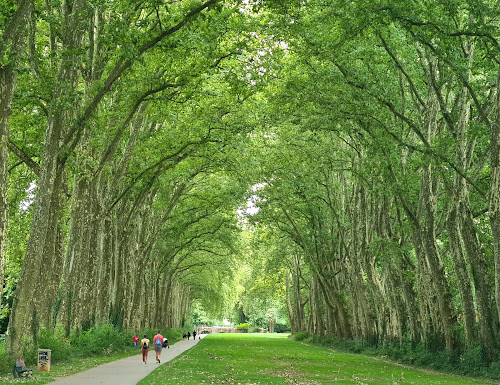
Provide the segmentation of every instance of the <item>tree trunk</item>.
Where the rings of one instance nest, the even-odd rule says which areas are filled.
[[[295,313],[294,315],[291,299],[290,274],[291,276],[290,272],[287,271],[286,276],[286,298],[287,310],[289,318],[291,333],[293,335],[295,334],[297,330],[295,324]]]
[[[11,106],[12,101],[16,87],[17,73],[14,67],[17,60],[16,55],[21,55],[23,49],[26,43],[26,38],[28,34],[24,30],[28,22],[31,18],[33,10],[33,0],[20,0],[16,10],[5,22],[3,33],[0,37],[0,57],[2,57],[0,68],[0,290],[3,290],[5,269],[7,237],[8,219],[8,172],[9,162],[8,143],[10,130]],[[10,53],[6,52],[8,46]]]
[[[500,67],[497,74],[497,89],[495,101],[495,117],[491,124],[490,139],[491,146],[490,179],[488,209],[492,233],[494,250],[495,272],[495,296],[497,315],[497,324],[500,316]]]
[[[450,239],[450,243],[451,253],[457,278],[457,283],[460,295],[462,311],[461,316],[461,320],[464,326],[465,342],[467,348],[473,347],[476,340],[474,300],[472,294],[471,280],[467,268],[465,259],[463,253],[462,244],[459,232],[459,224],[457,218],[457,206],[453,204],[448,215],[447,226],[448,235]]]
[[[321,302],[320,290],[317,278],[313,277],[311,284],[310,303],[311,307],[312,327],[312,331],[315,335],[320,336],[324,336],[325,330],[323,316],[323,309],[324,307],[322,301]]]
[[[304,306],[302,300],[300,278],[300,265],[299,258],[296,256],[294,256],[293,261],[293,269],[292,273],[293,281],[293,306],[295,317],[294,317],[296,324],[296,331],[301,332],[306,331],[306,323],[304,311]]]
[[[8,173],[9,161],[8,144],[10,124],[11,108],[11,103],[13,96],[16,83],[16,74],[9,65],[0,66],[0,289],[3,290],[6,255],[8,216]]]
[[[491,290],[488,281],[488,267],[482,252],[482,248],[477,236],[473,221],[472,214],[468,205],[468,201],[461,201],[459,204],[460,220],[461,224],[460,228],[462,237],[469,259],[474,280],[476,298],[478,313],[478,318],[481,340],[491,363],[496,359],[496,355],[494,347],[493,316],[491,310],[492,304],[490,301],[490,296]]]
[[[39,318],[37,314],[40,310],[48,294],[46,289],[45,280],[47,266],[42,265],[50,256],[45,257],[44,253],[57,248],[52,246],[47,242],[57,240],[57,231],[59,224],[59,212],[54,212],[54,203],[59,201],[63,179],[62,175],[63,169],[58,163],[59,140],[61,131],[61,122],[55,119],[51,119],[46,137],[42,167],[39,182],[38,193],[33,204],[33,217],[31,231],[24,262],[14,297],[11,316],[9,322],[6,349],[17,357],[22,357],[25,337],[36,339],[36,331]]]

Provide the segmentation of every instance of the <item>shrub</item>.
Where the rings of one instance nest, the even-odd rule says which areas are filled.
[[[274,332],[279,333],[289,332],[290,330],[289,326],[288,326],[284,324],[277,323],[275,324],[274,325]]]
[[[301,341],[305,340],[308,336],[306,332],[296,332],[293,337],[296,341]]]
[[[490,365],[490,367],[488,373],[491,378],[496,379],[500,379],[500,362],[496,361]]]
[[[235,326],[236,329],[242,332],[247,333],[249,329],[252,326],[248,323],[242,323]]]
[[[98,325],[88,330],[72,336],[71,341],[72,345],[77,347],[82,355],[90,355],[101,354],[105,352],[109,354],[110,350],[120,350],[129,344],[128,337],[125,333],[120,334],[117,328],[110,324],[101,324],[103,325]]]
[[[4,373],[11,372],[12,372],[13,365],[13,361],[10,357],[5,354],[3,345],[2,343],[2,348],[0,352],[0,372]]]
[[[43,349],[51,349],[51,362],[56,362],[66,360],[72,355],[72,349],[68,339],[64,337],[64,332],[61,333],[61,330],[57,325],[55,330],[47,329],[44,328],[40,330],[38,338],[38,348]],[[37,352],[34,352],[35,357]]]

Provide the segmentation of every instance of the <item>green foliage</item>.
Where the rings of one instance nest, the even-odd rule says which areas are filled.
[[[274,326],[274,332],[279,333],[283,333],[288,332],[286,333],[290,332],[290,326],[285,324],[277,323],[275,323]]]
[[[12,358],[7,355],[4,350],[5,346],[5,341],[1,340],[3,341],[0,341],[0,373],[11,373],[13,364]]]
[[[55,330],[47,329],[42,329],[39,334],[38,341],[38,348],[51,350],[51,361],[55,363],[66,360],[74,354],[74,348],[71,344],[69,339],[65,337],[65,331],[63,325],[57,324]]]
[[[104,324],[102,325],[98,325],[88,330],[77,333],[72,333],[70,337],[71,345],[75,347],[84,355],[101,354],[106,351],[106,352],[119,349],[129,344],[128,334],[122,333],[114,326],[110,324]]]
[[[192,305],[191,312],[191,323],[194,325],[201,325],[210,326],[214,325],[215,321],[209,317],[205,310],[204,310],[203,306],[199,301],[195,301]]]
[[[293,336],[293,338],[297,341],[303,341],[307,338],[309,337],[307,332],[296,332]]]
[[[242,324],[235,325],[235,328],[240,331],[244,333],[248,333],[250,328],[252,327],[251,324],[247,323],[240,323]]]

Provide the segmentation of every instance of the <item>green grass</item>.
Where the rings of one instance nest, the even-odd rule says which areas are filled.
[[[54,378],[68,376],[94,367],[99,365],[119,359],[138,354],[138,350],[131,348],[119,353],[114,353],[107,356],[98,356],[75,359],[65,362],[61,362],[51,365],[51,372],[47,373],[39,372],[36,371],[36,366],[33,366],[34,370],[33,379],[19,380],[14,380],[11,373],[0,376],[0,385],[18,383],[24,383],[32,385],[42,385],[52,382]]]
[[[307,345],[290,339],[284,334],[219,334],[206,337],[195,346],[172,361],[160,367],[139,383],[141,385],[153,384],[157,385],[222,384],[249,385],[280,384],[298,384],[302,385],[323,384],[378,384],[401,385],[411,384],[426,385],[455,385],[494,384],[495,382],[427,372],[398,365],[362,355],[343,353],[320,347]]]

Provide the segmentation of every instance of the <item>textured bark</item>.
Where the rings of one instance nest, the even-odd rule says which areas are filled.
[[[353,301],[351,308],[353,312],[353,324],[358,338],[369,339],[373,338],[375,326],[370,316],[373,311],[372,305],[369,301],[365,279],[366,272],[364,268],[366,260],[366,245],[365,212],[363,192],[361,188],[355,188],[353,194],[351,217],[351,249],[349,255],[351,270],[349,277],[352,285],[350,294]]]
[[[500,316],[500,94],[499,90],[500,82],[500,68],[497,74],[497,89],[495,101],[495,116],[492,122],[490,130],[491,161],[490,164],[490,183],[488,195],[488,210],[493,239],[495,270],[495,296],[497,315],[497,324]]]
[[[471,283],[462,247],[462,244],[458,228],[459,224],[457,218],[457,210],[456,205],[453,205],[449,213],[447,223],[447,229],[450,240],[450,246],[455,272],[458,278],[457,282],[460,295],[462,312],[461,320],[464,326],[464,330],[466,347],[471,348],[474,344],[476,340],[475,319],[475,314]]]
[[[32,16],[33,6],[33,0],[23,0],[18,3],[17,9],[7,22],[3,33],[0,37],[0,56],[5,63],[0,65],[0,289],[3,289],[6,255],[8,219],[8,169],[9,161],[8,144],[10,128],[11,106],[12,101],[16,87],[17,75],[15,64],[16,55],[20,55],[26,43],[27,32],[23,30]],[[6,59],[5,58],[7,48],[8,46],[11,56]]]
[[[493,343],[494,339],[493,324],[492,326],[493,315],[491,311],[492,304],[490,298],[491,289],[488,280],[488,268],[481,245],[478,239],[469,202],[469,187],[467,183],[461,175],[456,175],[454,185],[454,191],[455,195],[454,199],[458,226],[463,244],[467,253],[474,282],[476,302],[479,315],[479,329],[482,343],[487,353],[489,360],[493,361],[495,356]],[[463,97],[460,110],[460,115],[455,134],[457,139],[456,148],[456,163],[463,170],[468,170],[472,162],[469,158],[467,149],[470,145],[467,131],[469,124],[469,120],[470,103],[467,98],[468,96],[467,90],[462,91]],[[471,312],[470,303],[465,303],[465,305],[470,307],[466,311]],[[472,342],[472,337],[469,337],[469,347]],[[459,248],[460,244],[453,247]],[[468,313],[468,318],[472,315]],[[468,333],[473,332],[469,329]],[[465,322],[471,322],[466,319]],[[471,326],[466,323],[467,327]]]
[[[115,225],[110,216],[106,215],[101,222],[101,227],[98,236],[99,251],[98,254],[98,272],[96,290],[95,312],[96,316],[96,322],[99,323],[109,322],[110,306],[109,299],[111,295],[113,284],[112,276],[113,264],[112,265],[114,248],[113,239],[114,229]]]
[[[293,279],[293,286],[292,284],[293,292],[293,308],[295,316],[294,316],[296,327],[296,332],[306,331],[306,323],[304,310],[304,306],[302,298],[301,290],[300,277],[300,265],[299,258],[295,256],[293,259],[292,275]]]
[[[459,205],[460,218],[461,224],[460,228],[466,251],[468,255],[474,280],[480,334],[482,343],[485,348],[489,360],[492,361],[496,359],[496,355],[494,347],[493,317],[491,310],[493,304],[490,301],[490,297],[491,289],[488,280],[488,267],[482,252],[482,248],[477,236],[468,202],[462,201]]]
[[[57,245],[61,203],[61,195],[64,190],[64,158],[60,157],[60,145],[66,129],[68,118],[74,117],[75,109],[65,111],[58,102],[69,95],[78,77],[78,64],[72,55],[65,55],[62,60],[58,77],[58,84],[49,107],[48,121],[43,152],[41,172],[38,182],[38,191],[33,206],[33,216],[30,237],[27,247],[24,263],[16,290],[8,329],[7,350],[22,355],[25,336],[32,340],[36,338],[36,327],[40,322],[40,315],[45,312],[46,299],[51,293],[51,285],[47,285],[45,270],[50,265],[53,258],[61,258],[53,253],[59,249]],[[85,15],[85,1],[79,0],[74,2],[72,10],[65,9],[64,21],[63,44],[65,49],[74,50],[80,45],[83,32],[79,27],[81,20]],[[60,267],[63,261],[56,261]]]
[[[431,311],[432,302],[432,285],[430,281],[427,265],[425,262],[425,252],[422,244],[420,235],[418,230],[414,228],[412,231],[412,241],[417,259],[417,269],[416,271],[419,318],[421,322],[422,336],[424,341],[429,340],[434,331],[432,326],[436,324],[435,317],[435,311]]]
[[[70,323],[73,328],[79,329],[83,326],[89,327],[95,321],[95,308],[94,304],[97,299],[95,293],[97,285],[97,249],[98,231],[100,214],[96,200],[94,185],[85,175],[79,175],[75,177],[70,215],[71,220],[63,283],[62,299],[71,296],[72,300],[70,304],[72,317]],[[68,307],[63,305],[63,309]]]
[[[323,293],[326,304],[332,311],[334,316],[336,327],[336,335],[341,338],[351,338],[353,334],[346,307],[337,287],[336,287],[335,283],[328,283],[324,277],[319,276],[319,285]]]
[[[290,324],[291,334],[293,335],[296,333],[297,329],[295,323],[295,315],[293,311],[292,303],[291,298],[290,274],[288,271],[286,274],[286,301],[288,316]]]
[[[426,166],[423,170],[421,189],[423,193],[421,196],[425,209],[425,221],[421,230],[421,238],[425,252],[425,258],[432,286],[434,290],[432,294],[437,305],[440,325],[444,336],[446,348],[452,351],[456,345],[453,329],[455,321],[452,305],[452,300],[450,290],[444,274],[444,268],[441,262],[435,242],[436,238],[435,233],[435,206],[436,198],[433,185],[435,181],[432,175],[430,166]]]
[[[62,168],[58,161],[59,141],[62,127],[60,119],[50,119],[44,149],[44,160],[39,181],[39,190],[34,203],[32,225],[24,263],[15,293],[11,316],[8,329],[8,350],[14,352],[23,352],[23,341],[25,336],[36,337],[32,333],[34,329],[29,326],[41,322],[36,312],[41,311],[42,299],[47,296],[45,280],[47,266],[43,266],[43,261],[49,259],[44,253],[55,250],[55,245],[50,243],[56,241],[59,217],[58,212],[53,212],[54,206],[59,200],[62,189]]]
[[[320,289],[317,281],[314,277],[311,283],[310,303],[311,311],[312,333],[318,336],[324,336],[325,332],[325,328],[323,318],[323,311],[324,307],[322,302],[322,298],[320,295]]]
[[[10,124],[11,108],[11,102],[13,97],[16,81],[16,74],[10,66],[0,66],[0,288],[3,289],[6,254],[7,237],[8,215],[8,168],[9,162],[8,143]]]
[[[419,232],[418,236],[422,246],[422,250],[425,254],[425,263],[429,276],[432,289],[432,298],[428,305],[432,309],[436,303],[436,309],[439,316],[434,322],[436,332],[439,328],[442,333],[445,341],[445,345],[448,350],[453,350],[456,345],[453,329],[455,323],[455,319],[452,306],[452,299],[448,284],[445,277],[444,270],[438,251],[436,244],[436,219],[437,197],[437,188],[438,184],[436,175],[434,175],[430,157],[425,156],[423,162],[421,177],[419,203],[419,221],[418,228],[414,230]],[[423,125],[425,132],[425,137],[428,143],[432,143],[437,132],[437,117],[439,106],[435,92],[431,88],[429,91]],[[428,72],[432,72],[432,67]],[[432,85],[432,80],[428,82]],[[433,76],[428,74],[428,77]]]

